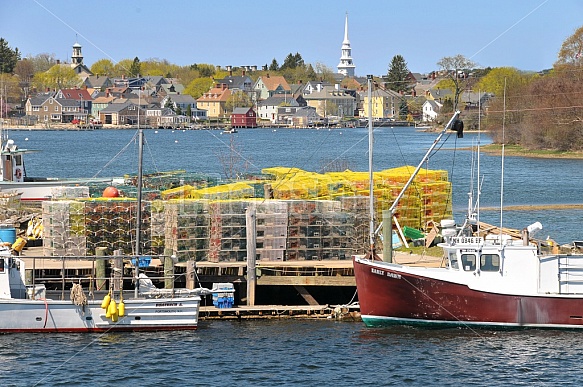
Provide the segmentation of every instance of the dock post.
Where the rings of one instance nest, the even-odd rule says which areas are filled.
[[[256,211],[255,204],[251,203],[246,210],[246,233],[247,255],[247,306],[254,306],[255,304],[256,271]]]
[[[164,279],[165,289],[174,289],[174,276],[175,272],[174,266],[174,262],[171,256],[173,252],[171,248],[165,248],[164,253],[163,263],[164,271]]]
[[[383,227],[382,231],[383,241],[383,261],[391,263],[392,261],[393,250],[392,239],[392,218],[393,214],[391,210],[382,210],[382,217]]]
[[[119,291],[121,288],[121,281],[123,281],[123,270],[124,264],[123,266],[122,250],[114,250],[113,271],[113,282],[114,280],[113,287],[114,291]]]
[[[105,259],[101,258],[106,256],[106,247],[97,247],[95,253],[96,258],[97,256],[96,263],[96,290],[107,290],[106,285],[106,264]]]
[[[186,262],[187,266],[186,267],[186,288],[191,290],[195,288],[196,283],[195,282],[195,277],[196,263],[194,260],[190,260]]]

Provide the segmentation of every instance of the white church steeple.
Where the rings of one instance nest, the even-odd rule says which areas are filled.
[[[350,42],[348,36],[348,14],[346,14],[345,24],[344,39],[342,43],[341,55],[340,62],[337,67],[339,73],[349,77],[354,77],[355,71],[355,66],[352,59],[351,54],[351,49]]]

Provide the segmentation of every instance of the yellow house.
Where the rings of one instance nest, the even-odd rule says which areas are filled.
[[[392,90],[385,90],[377,89],[372,92],[372,118],[397,118],[399,114],[399,109],[404,96]],[[369,115],[369,105],[368,92],[365,92],[363,96],[362,117],[367,118]]]
[[[197,109],[206,110],[208,118],[225,118],[230,116],[230,112],[226,112],[226,107],[227,101],[231,95],[231,93],[226,84],[221,84],[205,93],[199,98],[197,100]]]

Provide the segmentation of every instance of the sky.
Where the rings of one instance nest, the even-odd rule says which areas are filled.
[[[202,63],[224,66],[262,66],[276,59],[281,66],[288,54],[300,53],[305,63],[322,64],[336,72],[340,60],[345,18],[348,14],[349,36],[356,76],[386,75],[392,57],[402,55],[411,72],[426,73],[439,69],[437,62],[445,57],[461,54],[475,62],[480,67],[514,67],[520,70],[535,71],[551,68],[564,41],[583,25],[583,0],[543,0],[435,1],[417,0],[413,2],[400,0],[296,0],[292,1],[264,0],[233,1],[227,0],[94,0],[90,1],[48,0],[0,0],[0,36],[6,40],[11,48],[18,48],[24,57],[47,53],[63,61],[70,61],[73,43],[81,44],[85,64],[89,67],[98,60],[107,58],[114,62],[137,57],[142,61],[153,59],[165,60],[181,66]]]

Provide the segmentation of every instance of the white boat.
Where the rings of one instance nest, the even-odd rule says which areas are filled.
[[[479,228],[479,206],[473,206],[471,193],[467,220],[458,228],[453,220],[443,220],[441,233],[445,241],[437,245],[443,249],[443,265],[437,268],[404,266],[392,262],[392,248],[385,246],[382,261],[377,255],[375,249],[376,228],[371,220],[371,248],[369,254],[353,258],[356,283],[362,319],[367,326],[385,326],[397,324],[427,326],[449,326],[501,328],[552,328],[583,329],[583,254],[560,254],[556,251],[544,252],[539,245],[530,240],[530,233],[543,227],[538,222],[524,228],[519,239],[501,233],[489,234]],[[388,211],[390,220],[403,193],[410,185],[419,169],[447,129],[455,126],[457,111],[434,143]],[[388,221],[382,226],[392,230],[392,222]],[[368,151],[372,155],[372,145]]]
[[[141,217],[138,210],[136,236],[136,254],[134,258],[134,280],[135,284],[134,297],[124,298],[122,292],[113,292],[113,285],[103,300],[88,300],[80,284],[72,284],[70,300],[61,300],[47,299],[45,285],[26,285],[25,276],[26,268],[24,260],[12,254],[8,247],[0,245],[0,333],[21,332],[86,332],[109,331],[170,330],[197,329],[201,295],[211,294],[209,290],[204,288],[190,289],[157,289],[145,275],[140,273],[140,229]],[[141,154],[143,150],[143,135],[140,129],[139,135],[140,157],[138,180],[138,208],[141,208]]]
[[[59,187],[75,187],[84,186],[97,183],[112,184],[113,178],[83,178],[73,179],[51,178],[37,178],[28,176],[25,165],[25,155],[37,151],[26,149],[21,149],[10,139],[2,139],[0,151],[0,191],[7,192],[15,192],[21,194],[21,200],[33,201],[38,200],[45,200],[53,197],[55,190]]]

